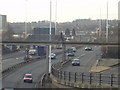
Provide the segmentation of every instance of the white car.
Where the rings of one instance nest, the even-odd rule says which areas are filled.
[[[25,74],[23,80],[24,82],[28,82],[32,83],[33,81],[32,74]]]
[[[56,58],[56,54],[55,53],[51,53],[51,59],[55,59]]]
[[[32,50],[29,50],[29,55],[36,55],[37,53],[38,52],[34,49],[30,49]]]
[[[80,66],[80,60],[78,59],[73,59],[72,64],[74,66]]]
[[[75,51],[76,53],[76,48],[75,47],[71,47],[74,53]]]
[[[91,51],[93,49],[90,47],[85,47],[85,51]]]

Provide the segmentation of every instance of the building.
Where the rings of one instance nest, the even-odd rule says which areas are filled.
[[[1,31],[4,30],[2,31],[7,30],[7,19],[6,15],[0,15],[0,31]]]
[[[49,35],[50,31],[50,28],[34,28],[33,31],[33,35]],[[51,34],[54,35],[55,35],[55,28],[51,28]]]

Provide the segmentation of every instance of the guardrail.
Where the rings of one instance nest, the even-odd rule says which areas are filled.
[[[112,75],[107,74],[97,73],[85,73],[73,72],[63,71],[56,69],[53,65],[52,68],[52,73],[51,71],[53,78],[55,78],[58,80],[55,80],[59,82],[57,83],[63,84],[69,86],[76,87],[80,88],[85,87],[85,88],[90,87],[94,88],[97,87],[104,87],[102,88],[106,87],[108,88],[109,87],[118,88],[120,86],[119,77],[120,79],[119,75],[111,74]]]
[[[9,73],[14,70],[16,70],[16,69],[21,67],[29,63],[35,62],[36,61],[40,59],[43,59],[47,56],[43,56],[39,57],[40,56],[37,57],[32,60],[28,61],[24,61],[15,65],[12,66],[8,68],[3,71],[2,72],[2,76],[4,77],[8,75],[8,73]],[[63,52],[57,52],[56,55],[58,55],[62,53]]]
[[[10,74],[10,72],[19,68],[25,65],[39,60],[40,59],[42,59],[46,57],[47,56],[43,56],[38,59],[37,58],[39,57],[37,57],[32,60],[28,61],[24,61],[15,65],[12,66],[8,68],[3,71],[2,72],[2,76],[4,77],[8,75],[9,72]]]
[[[43,75],[40,82],[41,86],[44,87],[45,85],[45,80],[46,74],[43,74]]]
[[[35,85],[35,88],[44,88],[46,80],[46,74],[45,73],[41,76],[43,77],[39,76]]]

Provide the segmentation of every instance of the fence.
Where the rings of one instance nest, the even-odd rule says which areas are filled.
[[[63,71],[57,70],[54,68],[52,68],[52,75],[60,80],[65,82],[69,82],[70,84],[70,82],[79,83],[83,84],[86,83],[90,85],[95,84],[101,86],[106,85],[107,86],[114,87],[118,87],[120,84],[119,80],[119,76],[114,74],[108,75],[109,74],[94,73],[83,73],[73,72]]]

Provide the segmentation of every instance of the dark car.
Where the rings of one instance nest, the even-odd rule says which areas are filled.
[[[75,66],[80,66],[80,60],[79,59],[75,59],[72,61],[72,65]]]
[[[90,47],[85,47],[85,51],[91,51],[93,49]]]

